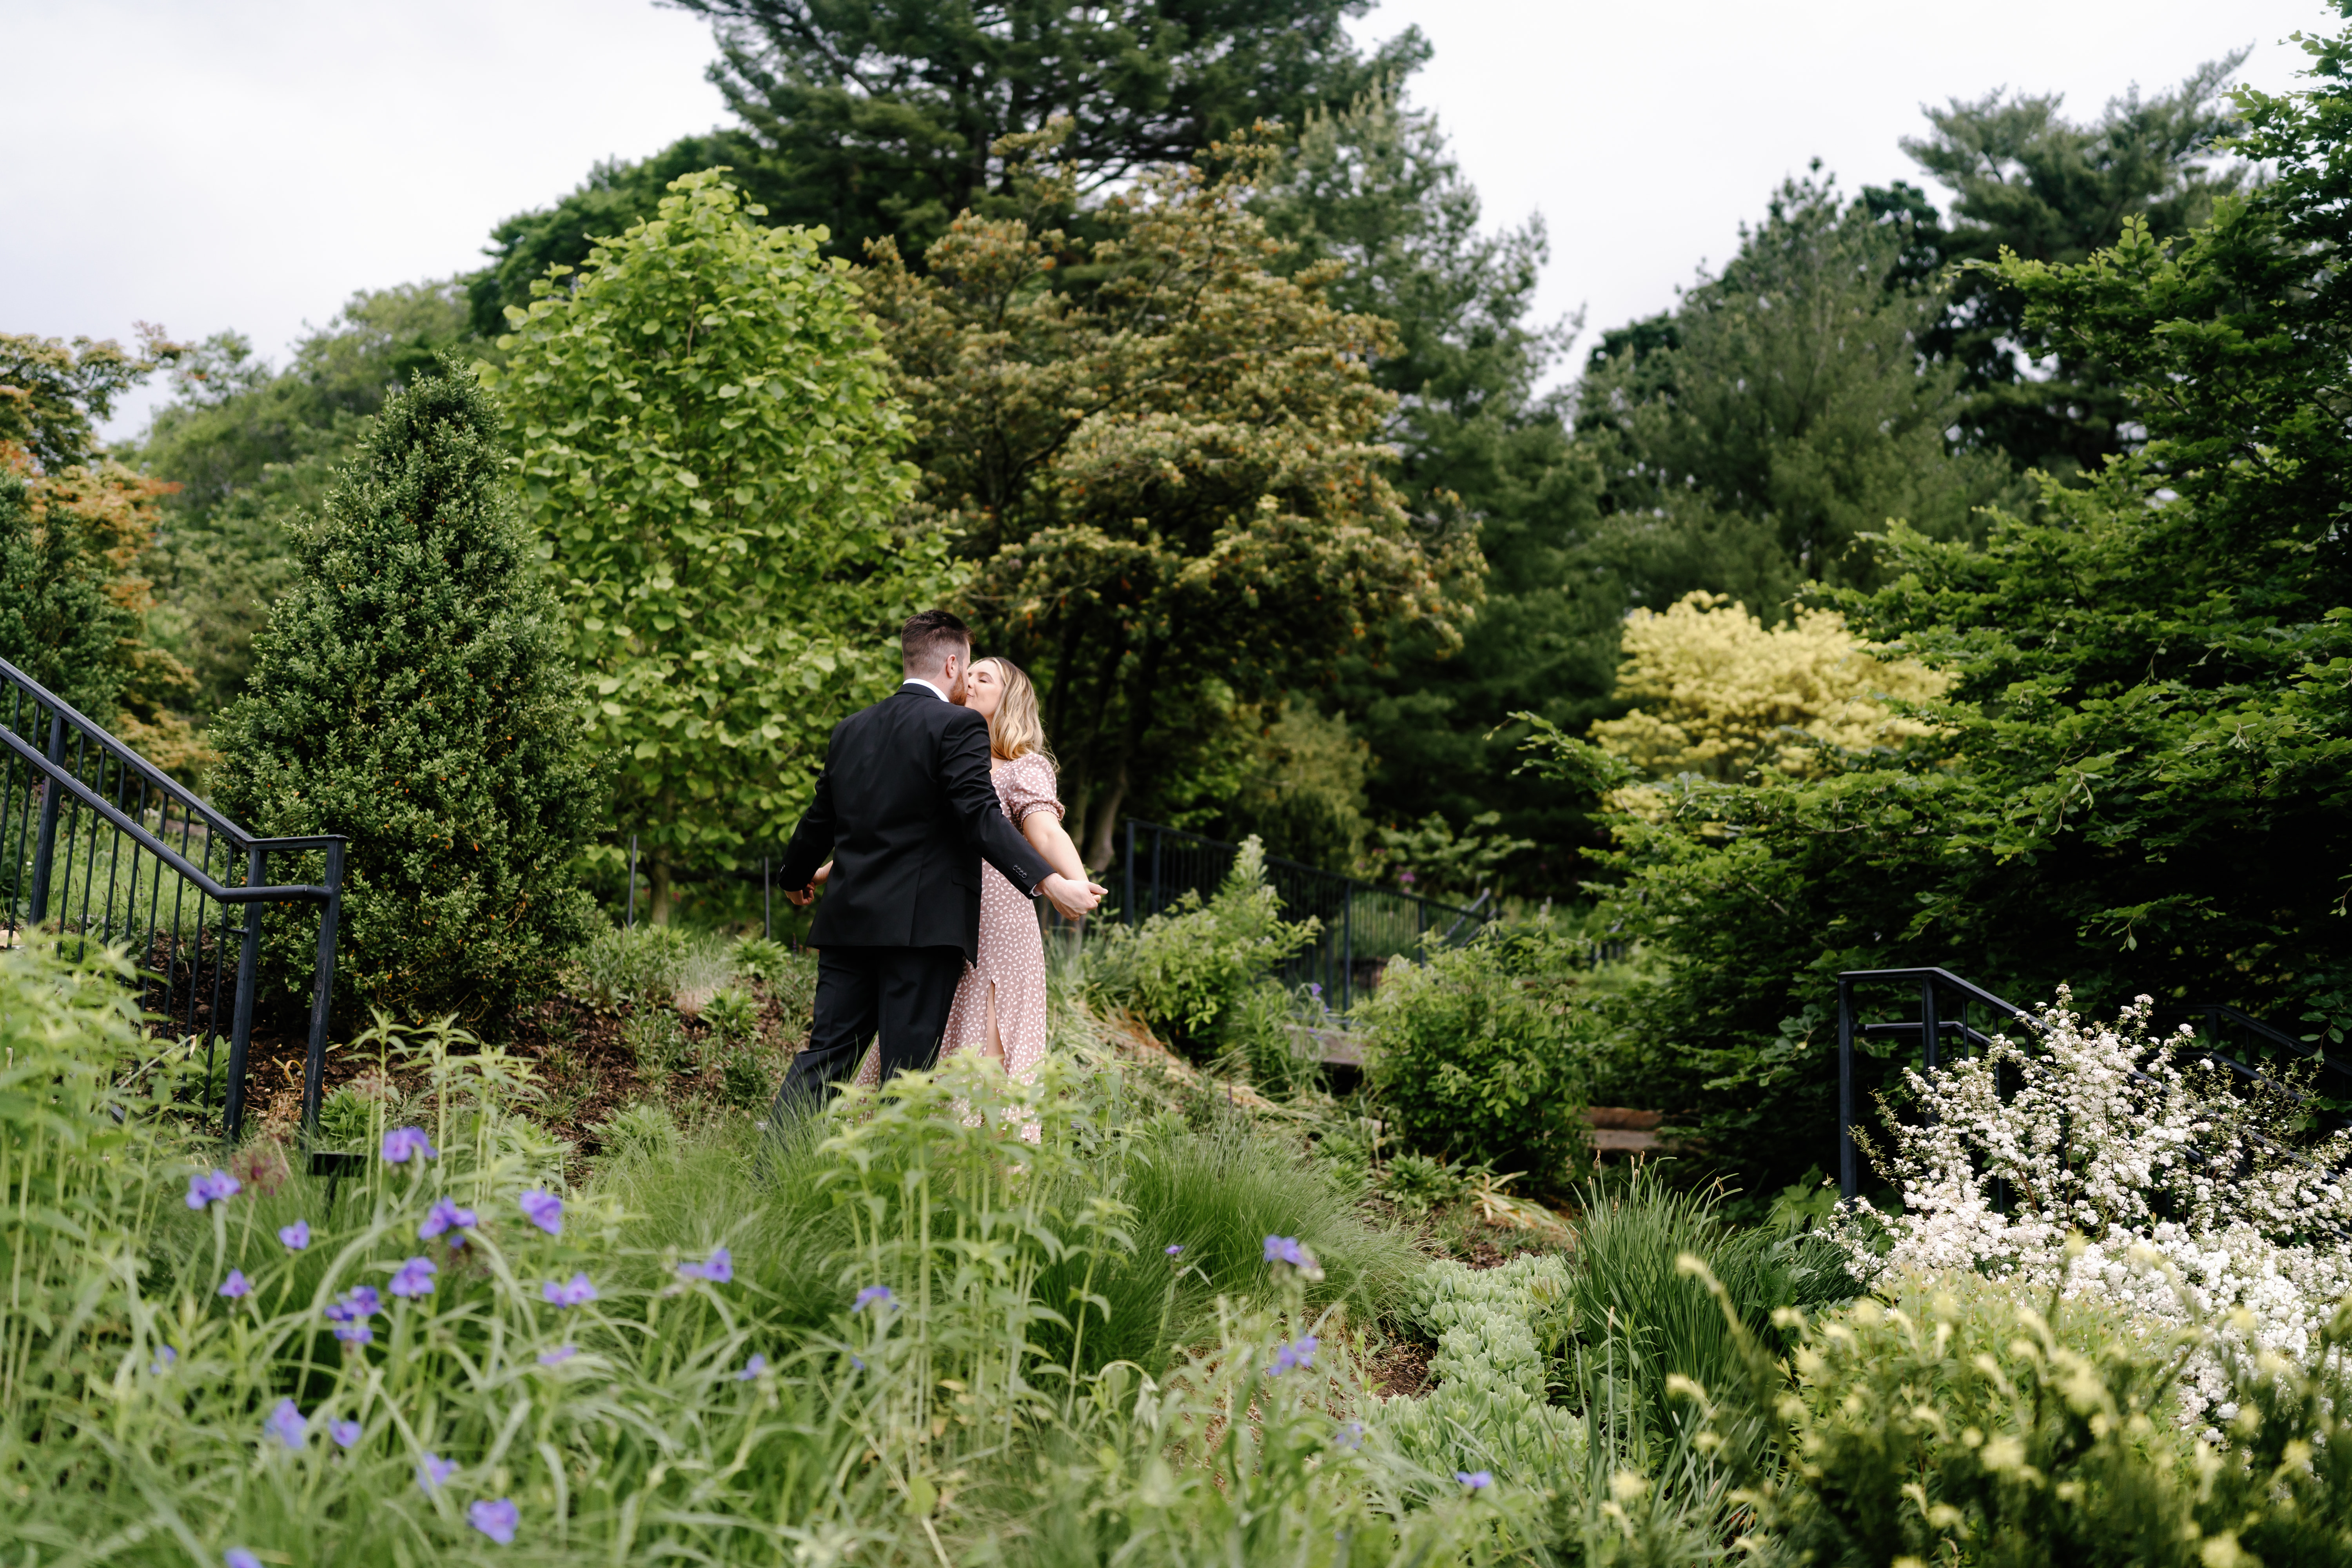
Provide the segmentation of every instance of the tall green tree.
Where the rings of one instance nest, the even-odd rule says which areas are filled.
[[[711,75],[743,123],[791,169],[796,190],[781,220],[827,225],[838,247],[891,235],[910,258],[942,235],[958,214],[1013,195],[1013,169],[995,150],[1003,138],[1068,121],[1061,153],[1078,197],[1106,190],[1157,166],[1192,163],[1214,142],[1266,119],[1299,123],[1316,105],[1342,104],[1377,82],[1408,73],[1427,57],[1422,35],[1410,27],[1368,58],[1350,41],[1344,23],[1369,9],[1366,0],[1132,0],[1092,7],[1040,0],[679,0],[713,21],[722,54]]]
[[[2133,426],[2128,380],[2118,368],[2085,356],[2084,344],[2053,338],[2031,321],[2025,299],[1996,271],[1965,265],[1997,261],[2004,250],[2029,260],[2072,266],[2115,242],[2127,219],[2141,217],[2159,237],[2179,237],[2210,217],[2217,199],[2245,185],[2249,167],[2228,162],[2222,144],[2238,123],[2225,89],[2246,51],[2202,65],[2173,90],[2145,100],[2136,89],[2107,104],[2097,121],[2083,124],[2063,117],[2061,97],[2000,92],[1927,110],[1932,133],[1901,143],[1922,170],[1953,194],[1948,217],[1937,224],[1930,209],[1916,231],[1916,274],[1959,265],[1940,318],[1921,338],[1923,351],[1958,368],[1970,443],[2003,452],[2017,465],[2068,478],[2088,474],[2129,447]]]
[[[2345,130],[2352,125],[2352,30],[2313,45],[2316,80],[2306,93],[2242,96],[2251,130],[2242,147],[2276,171],[2265,186],[2217,199],[2210,220],[2173,240],[2132,217],[2116,244],[2072,265],[2005,258],[1998,280],[2022,299],[2029,329],[2115,370],[2146,443],[2075,487],[2045,478],[2038,508],[2002,513],[1981,547],[1894,529],[1878,587],[1835,595],[1858,633],[1951,678],[1942,700],[1898,706],[1937,725],[1941,741],[1892,752],[1824,749],[1809,781],[1668,785],[1619,822],[1623,918],[1661,947],[1664,967],[1626,1025],[1657,1073],[1651,1090],[1699,1115],[1717,1149],[1764,1191],[1832,1152],[1835,973],[1844,969],[1940,963],[2024,1005],[2071,983],[2082,1005],[2099,1013],[2145,990],[2163,1003],[2231,1003],[2311,1038],[2339,1043],[2352,1026],[2352,947],[2344,938],[2352,837],[2352,553],[2343,525],[2342,474],[2352,469],[2342,370],[2352,352]]]
[[[953,588],[945,537],[938,529],[896,527],[915,476],[897,457],[908,431],[856,279],[804,229],[764,227],[726,179],[708,171],[676,180],[656,216],[596,249],[575,279],[541,283],[530,310],[512,311],[501,371],[529,515],[541,537],[564,605],[567,647],[593,685],[592,742],[616,757],[615,821],[648,851],[655,920],[667,920],[674,871],[730,861],[748,846],[773,844],[805,801],[830,728],[847,709],[887,692],[898,675],[890,639],[900,621]]]
[[[1384,658],[1343,660],[1337,683],[1310,698],[1339,711],[1371,747],[1370,812],[1382,824],[1421,823],[1433,812],[1458,826],[1491,809],[1502,812],[1503,833],[1539,844],[1519,867],[1527,885],[1564,883],[1578,868],[1570,846],[1583,833],[1583,816],[1515,776],[1513,711],[1534,709],[1564,724],[1588,721],[1609,694],[1621,606],[1614,584],[1581,569],[1580,552],[1596,518],[1597,467],[1571,443],[1560,406],[1537,390],[1566,346],[1570,323],[1539,322],[1533,302],[1549,247],[1540,220],[1492,231],[1433,115],[1406,107],[1386,88],[1338,110],[1313,113],[1255,202],[1271,231],[1297,247],[1287,266],[1338,266],[1326,289],[1334,302],[1393,323],[1391,346],[1372,362],[1373,381],[1397,395],[1382,431],[1400,454],[1395,480],[1417,527],[1433,538],[1457,532],[1475,537],[1485,568],[1482,605],[1462,627],[1459,651],[1410,626],[1398,627]],[[1266,832],[1276,847],[1282,824],[1236,823]]]
[[[299,533],[300,577],[257,642],[252,689],[220,719],[218,797],[225,809],[264,836],[339,833],[350,837],[340,974],[351,1002],[412,1018],[446,1012],[497,1026],[512,1006],[549,992],[561,960],[585,934],[590,905],[568,878],[587,833],[603,817],[603,782],[588,759],[579,676],[562,652],[558,607],[541,570],[536,537],[518,515],[495,402],[455,364],[389,397],[318,518]],[[271,936],[286,973],[307,974],[299,921]]]
[[[0,467],[0,655],[80,711],[108,717],[113,713],[123,685],[123,647],[137,634],[136,616],[108,592],[111,575],[103,547],[71,516],[37,517],[27,479]]]
[[[1284,277],[1272,268],[1281,251],[1246,205],[1254,178],[1274,153],[1262,141],[1220,146],[1218,174],[1188,165],[1153,171],[1093,212],[1097,240],[1055,226],[1077,176],[1050,162],[1064,127],[1003,146],[1003,153],[1039,158],[1029,218],[960,217],[918,274],[887,243],[877,247],[872,287],[913,416],[925,513],[952,529],[979,570],[968,591],[989,643],[1033,668],[1090,864],[1108,861],[1118,816],[1157,808],[1187,779],[1238,707],[1276,704],[1288,688],[1319,682],[1338,659],[1416,616],[1443,625],[1454,610],[1445,582],[1475,579],[1473,544],[1416,531],[1386,473],[1389,454],[1378,438],[1393,398],[1372,383],[1366,362],[1389,351],[1386,323],[1342,310],[1321,295],[1336,267]]]
[[[506,308],[529,306],[532,284],[546,279],[551,267],[580,268],[602,239],[618,236],[638,222],[654,216],[672,181],[704,169],[723,168],[751,205],[765,206],[772,216],[791,204],[793,185],[784,166],[739,128],[682,137],[647,158],[599,162],[580,185],[550,206],[515,215],[494,227],[486,252],[491,262],[464,280],[474,334],[488,342],[507,331]]]
[[[1958,368],[1922,360],[1922,338],[1941,320],[1945,300],[1937,286],[1908,284],[1896,270],[1913,237],[1913,218],[1870,201],[1843,199],[1829,179],[1786,182],[1719,276],[1704,274],[1672,315],[1604,337],[1578,391],[1578,437],[1601,466],[1611,524],[1598,549],[1641,602],[1656,608],[1696,588],[1729,593],[1754,607],[1779,606],[1801,583],[1870,584],[1877,573],[1871,536],[1896,517],[1928,537],[1965,540],[1978,531],[1971,512],[2009,489],[2007,468],[1996,456],[1956,449],[1948,436],[1961,415]]]
[[[464,301],[455,283],[445,280],[356,292],[329,323],[304,335],[283,367],[272,367],[236,331],[218,333],[179,357],[172,369],[175,395],[126,457],[148,474],[173,484],[148,564],[156,586],[155,637],[186,665],[195,684],[191,705],[200,721],[216,713],[242,691],[251,667],[251,645],[275,601],[293,585],[298,569],[297,531],[318,511],[386,397],[467,337]]]

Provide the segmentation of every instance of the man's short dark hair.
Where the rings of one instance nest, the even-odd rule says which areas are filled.
[[[940,668],[950,654],[968,649],[971,640],[969,627],[958,616],[940,608],[918,613],[905,623],[901,630],[902,668],[908,676],[926,674]]]

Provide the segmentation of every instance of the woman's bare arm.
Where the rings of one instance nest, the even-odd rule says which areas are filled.
[[[1081,883],[1090,882],[1090,879],[1068,834],[1052,811],[1042,808],[1031,811],[1022,824],[1023,835],[1059,874]]]

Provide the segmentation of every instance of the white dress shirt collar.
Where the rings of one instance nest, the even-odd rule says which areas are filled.
[[[930,691],[943,701],[951,701],[946,691],[927,679],[919,678],[906,678],[901,687],[920,687]]]

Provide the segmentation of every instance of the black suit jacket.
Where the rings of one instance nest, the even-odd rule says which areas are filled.
[[[992,781],[989,727],[978,711],[944,701],[929,688],[910,685],[835,726],[813,801],[785,848],[778,880],[786,889],[804,888],[829,852],[835,866],[814,920],[810,941],[814,946],[961,947],[968,959],[976,957],[982,857],[1019,889],[1032,895],[1051,868],[1008,821]]]

